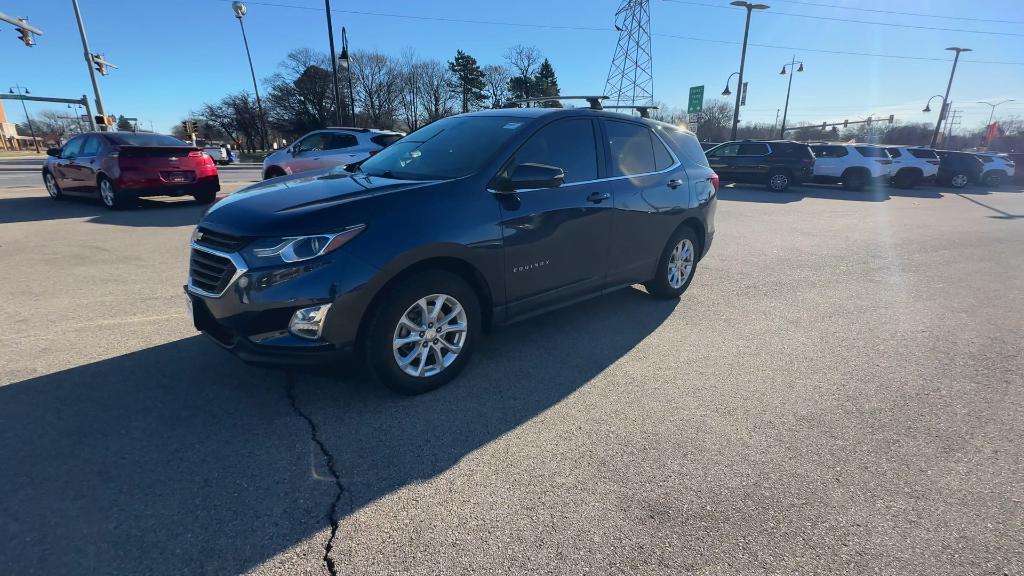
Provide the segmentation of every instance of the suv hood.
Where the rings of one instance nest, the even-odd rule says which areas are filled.
[[[199,224],[213,230],[236,236],[257,237],[300,235],[334,231],[356,224],[366,224],[372,217],[367,199],[404,190],[437,185],[444,181],[408,181],[352,174],[336,169],[325,169],[265,181],[237,191],[210,207]]]

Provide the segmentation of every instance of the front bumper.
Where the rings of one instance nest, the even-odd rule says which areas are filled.
[[[194,326],[221,346],[247,361],[266,364],[315,364],[329,362],[353,347],[363,315],[371,300],[372,292],[369,288],[378,271],[345,253],[342,248],[326,256],[306,262],[250,269],[237,276],[219,296],[200,292],[187,285],[183,287],[191,305]],[[297,337],[288,331],[289,321],[298,309],[329,303],[333,304],[324,321],[321,337],[316,340]]]

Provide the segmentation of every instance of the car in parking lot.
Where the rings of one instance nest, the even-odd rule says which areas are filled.
[[[527,317],[640,282],[656,298],[678,298],[687,288],[714,238],[718,180],[693,134],[669,124],[593,109],[526,108],[481,111],[442,119],[415,132],[349,170],[323,170],[267,180],[229,196],[208,210],[193,233],[188,281],[185,288],[195,327],[244,359],[259,362],[321,362],[348,348],[361,352],[375,377],[400,393],[421,393],[448,382],[464,367],[486,327]]]
[[[745,140],[723,143],[705,151],[711,167],[722,180],[767,185],[772,191],[783,192],[791,185],[798,185],[812,176],[815,159],[808,146],[799,142],[779,140]]]
[[[885,148],[876,145],[841,143],[815,143],[810,146],[815,158],[813,174],[813,181],[817,183],[840,184],[846,189],[858,191],[871,184],[886,184],[889,178],[892,160]]]
[[[887,145],[885,148],[892,160],[890,172],[890,179],[893,185],[899,188],[909,189],[921,183],[933,183],[936,177],[940,161],[935,151],[929,148]]]
[[[263,178],[270,178],[308,171],[345,165],[363,160],[402,138],[403,133],[387,130],[340,127],[313,131],[303,136],[288,146],[269,154],[263,161]]]
[[[978,156],[972,153],[966,152],[937,150],[936,152],[941,161],[936,179],[938,184],[951,186],[955,188],[962,188],[970,184],[980,183],[984,164]]]
[[[175,196],[192,195],[199,203],[212,203],[220,188],[218,171],[211,157],[199,148],[167,135],[148,133],[116,132],[94,132],[76,136],[59,148],[48,149],[41,175],[50,198],[61,199],[66,195],[97,196],[108,209],[126,208],[141,197],[162,195]]]
[[[1013,179],[1015,172],[1015,163],[1006,154],[982,153],[975,154],[983,163],[980,181],[987,186],[996,187]]]

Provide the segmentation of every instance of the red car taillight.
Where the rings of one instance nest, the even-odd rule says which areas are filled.
[[[713,172],[710,179],[713,187],[716,193],[717,193],[720,187],[720,179],[717,173]]]

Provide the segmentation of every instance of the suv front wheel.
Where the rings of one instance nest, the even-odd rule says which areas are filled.
[[[406,395],[420,394],[437,388],[453,379],[469,361],[482,328],[479,300],[473,288],[458,275],[444,270],[431,270],[416,275],[398,284],[386,294],[373,313],[364,342],[367,363],[374,377],[394,391]]]

